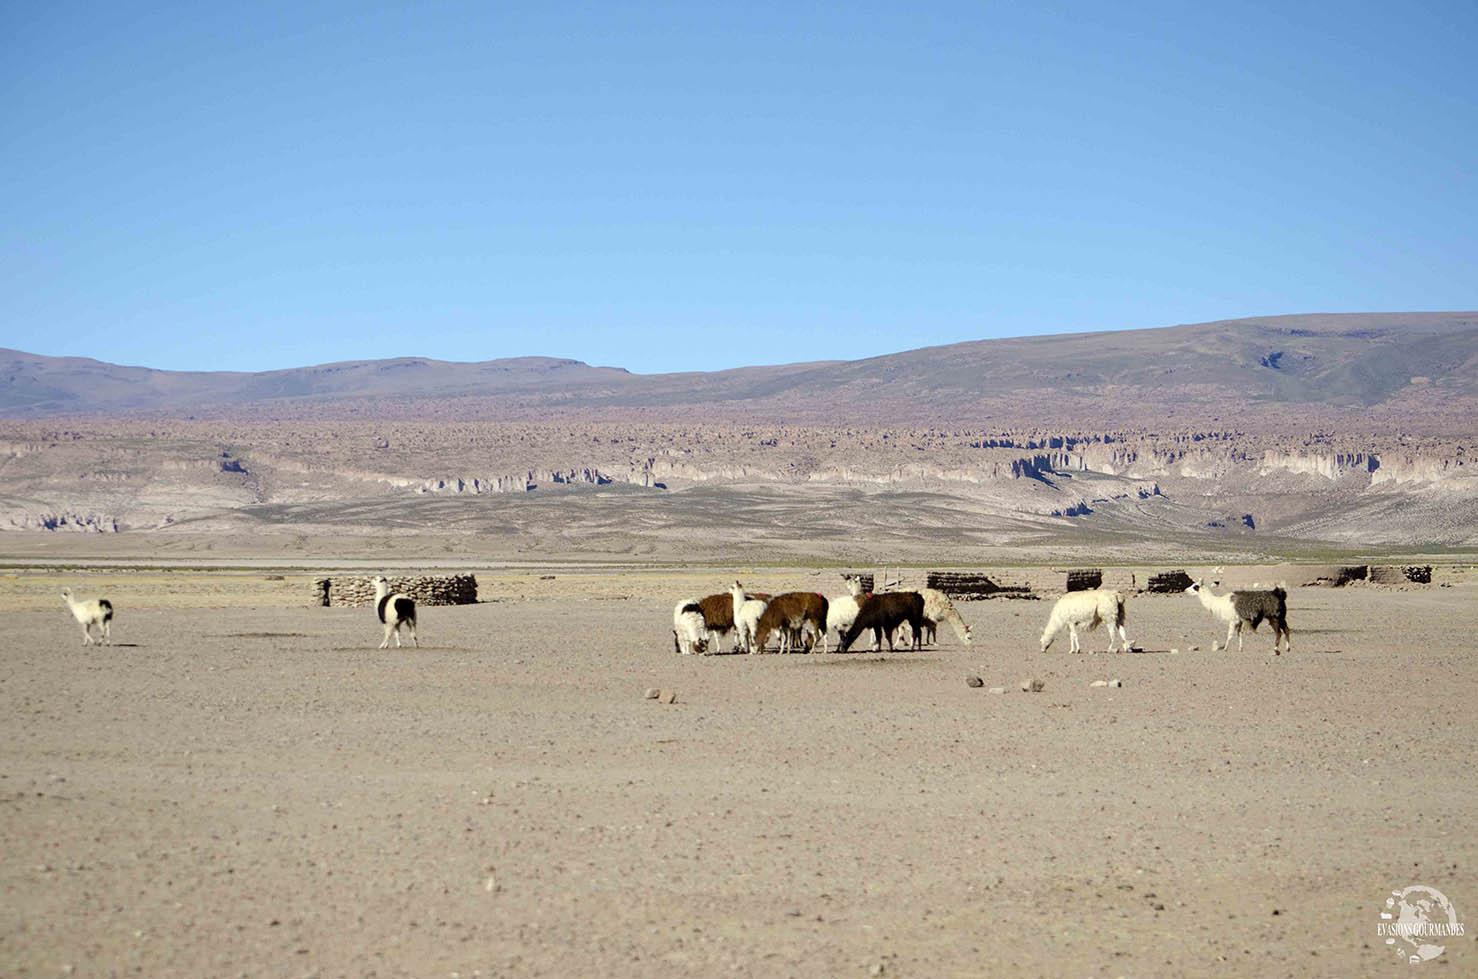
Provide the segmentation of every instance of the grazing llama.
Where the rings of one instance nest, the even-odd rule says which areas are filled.
[[[390,592],[387,580],[384,576],[378,576],[374,579],[378,617],[385,627],[385,637],[379,648],[387,648],[393,632],[397,648],[402,646],[400,632],[403,627],[408,631],[415,646],[420,647],[416,631],[416,608],[414,600],[403,594]]]
[[[83,646],[93,644],[92,628],[96,626],[99,634],[98,645],[110,644],[110,624],[113,617],[113,605],[106,599],[94,599],[74,600],[71,588],[62,588],[61,594],[77,622],[82,626],[84,633]]]
[[[882,636],[886,635],[890,651],[894,651],[893,634],[905,621],[911,628],[913,649],[921,649],[924,626],[924,598],[916,592],[891,592],[861,596],[857,617],[842,637],[838,652],[847,652],[858,636],[865,630],[873,630],[876,645],[881,645]]]
[[[1116,629],[1122,644],[1121,652],[1129,652],[1130,644],[1124,626],[1127,617],[1125,599],[1117,590],[1097,589],[1067,593],[1056,602],[1040,640],[1042,652],[1047,650],[1064,627],[1068,628],[1070,639],[1070,652],[1079,653],[1082,649],[1078,630],[1092,631],[1102,624],[1108,625],[1108,651],[1113,651],[1114,637]]]
[[[1274,654],[1281,654],[1280,643],[1286,640],[1286,648],[1291,652],[1291,632],[1287,624],[1287,592],[1282,586],[1267,590],[1251,590],[1235,591],[1219,596],[1214,595],[1202,579],[1186,589],[1186,593],[1196,596],[1201,604],[1217,618],[1228,625],[1225,648],[1229,649],[1233,634],[1237,637],[1239,653],[1243,647],[1242,629],[1244,625],[1255,631],[1263,620],[1267,620],[1274,629]]]
[[[972,638],[970,628],[960,615],[947,595],[937,589],[925,588],[918,591],[925,601],[924,614],[925,642],[937,644],[937,627],[940,622],[950,622],[964,645],[972,645]]]
[[[759,622],[768,604],[766,599],[754,597],[745,592],[740,582],[736,580],[731,588],[731,597],[734,623],[737,636],[737,648],[747,653],[753,652],[753,645]]]
[[[839,640],[855,620],[858,614],[860,599],[864,593],[861,582],[854,574],[843,574],[842,578],[849,594],[831,598],[828,603],[827,624],[827,631],[835,631]]]
[[[719,647],[719,640],[726,633],[732,634],[734,639],[733,651],[739,651],[739,635],[735,627],[733,598],[729,593],[717,593],[706,596],[699,600],[700,611],[703,617],[707,634],[706,638],[708,645],[716,651]]]
[[[825,652],[828,599],[817,593],[792,592],[775,596],[766,606],[755,626],[750,652],[763,652],[771,632],[779,632],[779,652],[797,651],[806,638],[819,639]]]
[[[699,601],[695,599],[685,599],[678,602],[674,609],[673,624],[674,650],[683,655],[706,652],[707,635]]]

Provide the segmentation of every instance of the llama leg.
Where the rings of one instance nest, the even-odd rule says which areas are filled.
[[[1237,630],[1238,622],[1234,621],[1228,624],[1226,638],[1223,647],[1224,650],[1229,652],[1231,642]]]
[[[105,619],[101,626],[102,640],[102,644],[111,644],[110,631],[110,622]]]
[[[391,634],[393,630],[393,626],[386,622],[385,626],[384,639],[378,648],[383,649],[388,648]]]
[[[407,623],[413,644],[417,648],[419,648],[419,642],[415,623],[413,620]]]
[[[93,644],[93,638],[91,632],[91,623],[83,623],[82,627],[84,632],[84,640],[83,645],[85,646]]]
[[[1080,652],[1080,642],[1077,628],[1075,623],[1069,623],[1070,653],[1076,653]]]

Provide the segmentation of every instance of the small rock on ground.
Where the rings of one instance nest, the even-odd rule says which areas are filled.
[[[1124,685],[1120,679],[1111,679],[1107,682],[1107,686],[1111,688],[1120,688]]]
[[[677,696],[674,690],[662,690],[658,699],[661,704],[672,704],[676,702]]]
[[[1108,681],[1099,679],[1101,680],[1095,680],[1090,683],[1090,687],[1099,688],[1108,686]]]
[[[1006,688],[1002,687],[993,687],[988,690],[989,694],[997,695],[1006,694]]]
[[[1045,688],[1045,682],[1038,678],[1028,678],[1022,680],[1020,687],[1023,692],[1041,692]]]
[[[660,696],[661,692],[658,688],[647,688],[644,693],[644,699],[656,699]]]
[[[965,678],[966,685],[972,688],[978,688],[983,687],[983,679],[977,676],[970,675]]]

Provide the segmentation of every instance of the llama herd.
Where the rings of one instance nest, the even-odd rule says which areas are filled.
[[[815,592],[790,592],[777,595],[748,591],[736,580],[729,592],[678,601],[673,612],[673,649],[681,654],[718,653],[725,636],[731,638],[730,652],[761,653],[768,651],[770,637],[776,637],[775,652],[829,652],[829,634],[836,633],[836,652],[846,653],[863,633],[872,632],[872,651],[879,651],[884,640],[894,652],[896,633],[914,650],[937,640],[938,623],[950,622],[965,645],[972,644],[970,629],[945,593],[934,589],[866,594],[855,575],[842,575],[849,593],[829,599]],[[1081,634],[1105,626],[1108,636],[1108,651],[1113,651],[1117,635],[1120,653],[1130,651],[1125,596],[1116,589],[1099,589],[1070,592],[1055,602],[1040,638],[1041,651],[1046,652],[1064,629],[1068,632],[1070,653],[1082,652]],[[1244,627],[1255,631],[1264,620],[1274,629],[1274,654],[1291,648],[1286,588],[1237,590],[1216,596],[1202,579],[1184,590],[1227,626],[1225,649],[1236,636],[1240,652]]]
[[[747,591],[737,579],[728,592],[678,601],[673,611],[674,650],[681,654],[717,653],[726,636],[732,652],[765,653],[773,638],[776,653],[829,652],[834,632],[837,652],[847,653],[864,633],[872,633],[871,649],[878,652],[885,640],[891,652],[901,640],[915,651],[936,640],[939,623],[949,622],[965,645],[972,644],[971,630],[946,594],[933,588],[867,594],[857,576],[843,574],[847,593],[829,599],[815,592],[789,592],[776,595]],[[1291,648],[1286,588],[1237,590],[1216,596],[1202,579],[1184,590],[1228,628],[1224,647],[1229,649],[1234,635],[1242,651],[1244,628],[1254,631],[1266,620],[1273,630],[1275,655]],[[1082,652],[1081,635],[1105,626],[1111,652],[1118,638],[1120,653],[1132,649],[1126,630],[1126,599],[1119,590],[1099,589],[1070,592],[1056,601],[1039,640],[1045,653],[1064,629],[1068,632],[1070,653]],[[385,630],[380,649],[387,648],[393,635],[398,649],[403,631],[418,649],[416,602],[409,596],[391,591],[385,576],[374,578],[377,617]],[[60,592],[73,616],[83,629],[83,645],[108,645],[114,610],[108,599],[76,599],[68,587]]]
[[[863,632],[872,631],[874,651],[886,640],[891,651],[901,627],[908,626],[910,647],[917,649],[932,636],[940,621],[950,621],[966,644],[971,642],[970,630],[946,595],[936,590],[866,594],[856,576],[842,575],[849,593],[829,599],[814,592],[790,592],[777,595],[748,591],[736,580],[729,592],[678,601],[673,614],[673,648],[680,654],[719,652],[724,637],[731,639],[731,652],[766,653],[773,636],[777,652],[830,651],[830,633],[837,633],[837,652],[846,652]]]

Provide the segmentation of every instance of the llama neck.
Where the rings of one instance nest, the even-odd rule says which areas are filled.
[[[1229,594],[1218,596],[1205,589],[1198,594],[1204,607],[1214,615],[1224,619],[1232,614],[1232,606]]]

